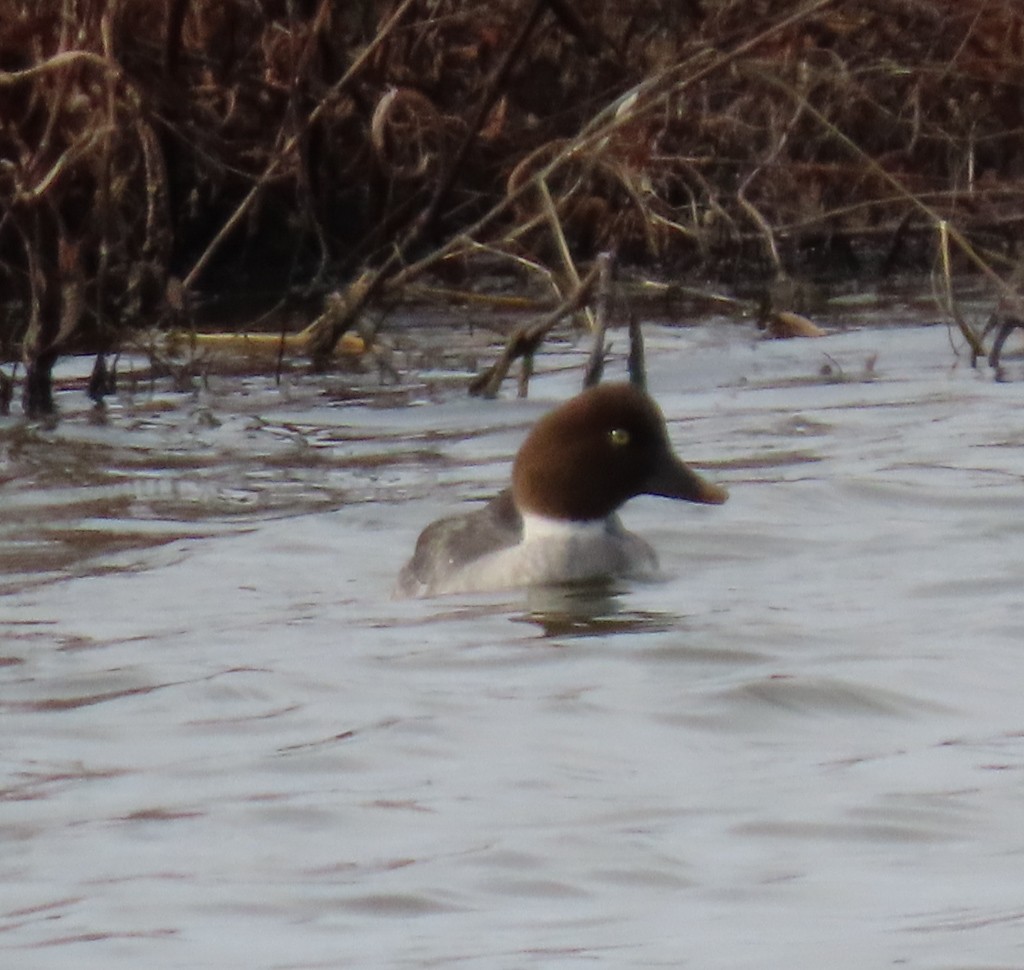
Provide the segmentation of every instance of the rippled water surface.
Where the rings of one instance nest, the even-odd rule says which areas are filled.
[[[61,395],[63,421],[49,429],[7,418],[0,426],[0,753],[0,961],[16,968],[633,967],[758,968],[1024,967],[1024,534],[1024,381],[999,382],[955,357],[944,326],[863,326],[817,340],[765,343],[738,325],[713,320],[701,328],[648,328],[649,376],[679,452],[732,492],[720,509],[639,498],[623,518],[658,547],[666,581],[599,591],[498,594],[396,603],[389,589],[423,524],[495,491],[529,422],[577,389],[584,347],[542,356],[529,400],[468,401],[445,376],[381,390],[375,378],[216,379],[193,395],[129,386],[99,421],[72,391]]]

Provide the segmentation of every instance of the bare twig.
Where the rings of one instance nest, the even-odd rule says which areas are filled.
[[[963,317],[956,302],[953,290],[950,248],[950,237],[948,223],[944,220],[939,220],[938,227],[942,268],[941,278],[943,283],[943,294],[946,311],[955,322],[960,332],[971,348],[972,366],[979,356],[984,353],[982,341]]]
[[[596,262],[598,271],[595,320],[593,328],[592,348],[584,374],[583,387],[587,388],[598,384],[602,378],[605,360],[605,343],[607,330],[610,322],[612,278],[614,265],[614,258],[612,252],[605,252],[598,255]]]
[[[534,353],[545,336],[566,317],[577,311],[587,299],[600,271],[599,265],[595,263],[572,294],[563,301],[556,310],[539,320],[520,325],[511,335],[502,354],[496,362],[472,381],[469,387],[469,393],[474,396],[495,397],[514,360]]]
[[[642,334],[639,321],[632,315],[629,321],[629,329],[630,347],[628,361],[628,368],[630,383],[642,390],[646,390],[647,384],[645,354]]]

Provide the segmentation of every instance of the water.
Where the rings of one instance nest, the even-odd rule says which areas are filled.
[[[658,547],[667,580],[597,592],[506,593],[396,603],[387,593],[422,524],[496,489],[529,422],[577,388],[581,347],[545,356],[529,401],[469,402],[441,378],[378,394],[371,379],[216,380],[197,395],[135,389],[93,423],[77,395],[63,394],[64,420],[50,431],[11,420],[0,426],[0,696],[4,742],[0,752],[0,948],[4,965],[25,968],[615,967],[786,968],[1004,968],[1024,965],[1022,643],[1022,381],[998,382],[953,356],[944,326],[865,327],[818,340],[759,343],[747,329],[714,321],[697,329],[648,328],[649,375],[680,453],[732,491],[720,509],[639,498],[623,518]]]

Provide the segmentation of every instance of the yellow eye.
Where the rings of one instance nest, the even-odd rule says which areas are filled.
[[[624,446],[630,443],[630,435],[628,431],[622,428],[612,428],[609,433],[609,440],[613,446]]]

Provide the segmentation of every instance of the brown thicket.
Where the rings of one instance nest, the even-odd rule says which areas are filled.
[[[0,353],[24,361],[23,398],[30,412],[50,409],[49,367],[71,348],[112,349],[129,329],[183,321],[213,297],[324,297],[353,279],[343,313],[326,313],[309,331],[308,352],[322,359],[370,299],[403,286],[424,269],[472,271],[475,254],[545,271],[567,300],[580,278],[574,263],[612,246],[622,259],[681,275],[724,278],[827,272],[870,275],[929,264],[939,234],[997,277],[1008,271],[1024,224],[1024,4],[1011,0],[196,0],[0,0]]]

